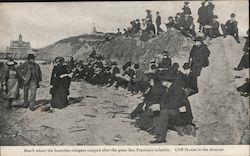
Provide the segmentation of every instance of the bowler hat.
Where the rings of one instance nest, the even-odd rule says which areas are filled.
[[[146,12],[151,12],[151,10],[147,9]]]
[[[169,55],[169,52],[167,51],[163,51],[162,54],[166,56],[167,55]]]
[[[28,54],[27,60],[28,59],[34,59],[35,58],[34,54]]]
[[[112,65],[117,65],[117,63],[116,62],[112,62],[111,66]]]
[[[17,62],[16,62],[12,59],[11,59],[7,61],[6,64],[8,66],[13,66],[17,64]]]
[[[186,1],[183,3],[187,5],[190,3]]]

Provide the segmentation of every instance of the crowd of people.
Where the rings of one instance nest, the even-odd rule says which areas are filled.
[[[209,64],[208,58],[210,54],[210,51],[204,43],[202,37],[197,37],[195,40],[195,44],[190,52],[190,56],[186,63],[182,67],[187,71],[184,73],[179,70],[180,66],[178,63],[173,63],[168,51],[162,51],[162,60],[152,59],[149,63],[149,69],[145,71],[141,69],[140,64],[129,61],[120,66],[114,61],[106,60],[105,61],[101,55],[96,53],[95,49],[91,52],[86,61],[76,61],[72,58],[65,65],[63,58],[59,57],[55,59],[54,68],[52,72],[51,85],[53,86],[51,90],[52,98],[51,107],[62,108],[67,106],[67,97],[69,94],[70,79],[77,82],[83,81],[102,87],[112,87],[116,90],[121,87],[127,90],[132,94],[139,94],[144,97],[143,103],[140,103],[131,114],[131,118],[136,118],[138,127],[149,132],[157,135],[157,140],[150,142],[153,143],[158,143],[165,142],[166,133],[168,126],[177,131],[182,136],[182,132],[178,131],[177,126],[190,126],[190,128],[195,129],[195,124],[192,123],[193,117],[188,97],[197,93],[198,93],[197,77],[200,76],[202,68],[207,67]]]
[[[139,104],[130,115],[131,119],[136,119],[138,127],[156,136],[156,140],[151,141],[151,143],[159,143],[166,142],[167,129],[171,129],[175,130],[182,136],[183,132],[178,130],[178,126],[188,126],[192,129],[196,129],[193,119],[192,111],[188,97],[193,95],[199,92],[197,79],[201,74],[203,68],[209,66],[209,58],[210,52],[206,44],[203,43],[205,37],[200,37],[195,35],[192,13],[189,7],[189,2],[184,2],[183,13],[177,13],[175,17],[169,17],[166,26],[168,30],[175,29],[180,30],[185,36],[193,38],[195,42],[190,52],[189,59],[181,66],[185,72],[181,72],[179,63],[173,62],[169,55],[168,51],[162,51],[162,60],[152,59],[149,63],[149,70],[143,71],[139,63],[129,61],[122,65],[118,65],[116,61],[105,60],[103,56],[97,53],[94,48],[86,60],[77,61],[72,58],[66,62],[63,57],[56,57],[53,63],[54,66],[51,75],[50,85],[51,103],[51,107],[60,109],[66,107],[69,103],[68,98],[70,85],[71,81],[85,81],[90,84],[105,87],[114,87],[115,90],[121,87],[128,90],[132,94],[141,94],[144,98],[143,102]],[[35,111],[36,101],[36,92],[39,87],[42,80],[42,74],[39,66],[35,61],[35,57],[32,53],[27,56],[27,61],[19,66],[13,59],[6,62],[6,64],[0,62],[0,86],[1,96],[8,100],[8,109],[12,109],[12,102],[20,97],[19,88],[23,88],[24,94],[24,99],[23,108],[29,107],[31,111]],[[198,22],[200,23],[199,30],[207,36],[211,38],[221,36],[218,29],[219,23],[216,16],[213,12],[214,6],[211,1],[204,1],[198,12],[199,16]],[[128,36],[138,33],[142,36],[145,32],[152,37],[164,31],[161,28],[161,17],[159,12],[156,12],[156,30],[153,24],[151,11],[147,10],[147,15],[142,24],[139,19],[131,22],[132,29],[126,30],[124,34]],[[230,19],[225,25],[221,25],[224,35],[232,35],[238,43],[238,32],[237,23],[234,18],[236,14],[232,14]],[[245,52],[239,65],[235,70],[241,70],[244,68],[249,68],[249,41],[248,38],[244,50]],[[238,89],[248,90],[249,97],[249,80]],[[122,35],[119,28],[117,35]]]
[[[201,3],[201,7],[198,10],[198,17],[197,21],[199,24],[199,32],[204,34],[204,38],[212,39],[217,37],[230,35],[234,37],[239,44],[238,27],[238,23],[235,19],[236,15],[232,12],[231,17],[225,24],[221,24],[218,20],[218,16],[214,14],[214,10],[215,6],[210,0],[206,0]],[[146,17],[143,19],[137,19],[130,22],[131,27],[122,30],[125,32],[123,34],[118,27],[117,35],[122,35],[134,37],[135,36],[139,36],[142,41],[146,41],[160,34],[165,31],[161,27],[162,23],[162,19],[159,11],[156,11],[155,26],[152,19],[153,17],[151,10],[147,9],[146,12]],[[182,9],[182,12],[178,12],[175,17],[171,16],[168,17],[168,22],[164,23],[167,31],[170,30],[178,30],[184,35],[193,39],[195,39],[196,36],[194,20],[191,9],[189,6],[189,2],[184,2],[184,5]],[[222,35],[220,32],[220,26],[222,31]]]

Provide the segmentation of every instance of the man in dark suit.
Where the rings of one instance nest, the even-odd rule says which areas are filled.
[[[167,68],[167,69],[171,67],[172,65],[172,61],[170,57],[169,56],[169,52],[168,51],[164,51],[162,52],[163,58],[161,62],[161,64],[163,68]]]
[[[181,19],[179,24],[180,28],[180,30],[182,33],[184,35],[191,38],[195,37],[195,33],[194,28],[195,30],[194,26],[193,19],[192,15],[191,17],[190,14],[185,14],[183,18]]]
[[[203,67],[205,67],[209,65],[209,61],[208,58],[210,54],[210,52],[207,46],[207,45],[204,44],[203,41],[202,37],[198,37],[193,41],[195,41],[195,45],[192,48],[190,53],[189,62],[189,66],[191,67],[191,71],[194,75],[195,76],[200,76],[201,71]]]
[[[27,61],[18,67],[17,71],[19,75],[22,79],[22,83],[24,92],[24,102],[23,106],[27,108],[29,105],[30,110],[34,111],[35,110],[34,105],[35,107],[36,95],[37,88],[41,87],[40,86],[40,82],[42,81],[42,74],[40,68],[40,66],[36,63],[35,62],[35,56],[32,54],[28,54]],[[30,89],[30,100],[28,95]]]
[[[199,16],[197,21],[200,25],[199,26],[199,32],[202,32],[203,28],[204,25],[205,27],[206,21],[206,9],[205,5],[206,1],[205,3],[203,0],[202,5],[198,10],[198,16]]]
[[[184,7],[182,8],[183,12],[183,16],[185,14],[192,14],[191,9],[189,7],[189,2],[184,2]]]
[[[156,21],[157,33],[159,36],[160,32],[164,32],[163,31],[160,26],[161,26],[161,17],[159,12],[157,10],[156,15]]]
[[[179,113],[183,113],[187,112],[188,106],[190,106],[189,100],[188,99],[182,87],[176,83],[174,82],[174,78],[169,77],[165,77],[165,78],[161,80],[164,87],[166,87],[166,92],[164,93],[160,103],[160,114],[157,135],[157,139],[153,141],[149,142],[153,144],[156,143],[162,143],[166,142],[166,140],[167,130],[170,124],[173,125],[180,125],[192,122],[193,117],[192,116],[192,112],[187,115],[185,113],[185,118],[186,121],[182,120],[185,119],[179,115]],[[178,123],[175,122],[179,121],[178,122]],[[184,122],[186,123],[181,123]]]
[[[140,31],[141,27],[140,20],[138,19],[136,19],[134,27],[134,33],[138,33]]]
[[[223,32],[224,38],[228,35],[230,35],[234,37],[238,44],[239,42],[240,44],[238,33],[238,23],[235,19],[236,16],[233,12],[231,15],[231,19],[226,22],[226,24],[221,24],[221,27]]]

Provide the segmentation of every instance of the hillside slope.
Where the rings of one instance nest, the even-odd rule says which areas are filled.
[[[168,31],[146,42],[141,41],[140,39],[135,37],[131,38],[123,37],[118,37],[114,39],[109,42],[105,42],[104,44],[100,44],[97,49],[97,53],[98,52],[104,56],[105,58],[117,60],[125,62],[128,61],[137,62],[141,64],[144,68],[148,66],[149,61],[153,58],[159,59],[160,55],[162,51],[166,50],[170,52],[170,57],[175,58],[187,58],[189,54],[188,52],[190,51],[193,45],[193,41],[188,38],[184,37],[180,32],[174,31]]]

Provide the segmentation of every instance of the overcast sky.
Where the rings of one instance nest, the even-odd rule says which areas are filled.
[[[148,1],[144,2],[66,2],[56,3],[52,2],[48,3],[0,3],[0,49],[7,46],[11,40],[16,40],[20,32],[22,34],[25,41],[30,41],[33,48],[39,48],[55,42],[63,38],[91,32],[93,28],[93,23],[95,23],[98,31],[109,32],[116,32],[116,28],[128,28],[131,20],[138,18],[144,18],[146,15],[145,10],[148,9],[152,10],[153,16],[153,20],[155,20],[155,12],[159,11],[162,17],[162,22],[166,22],[169,15],[170,16],[174,16],[177,12],[181,12],[181,8],[183,7],[183,2],[179,1],[153,2]],[[229,19],[232,12],[236,13],[236,20],[238,21],[240,34],[244,36],[249,26],[249,19],[248,12],[249,14],[248,1],[244,0],[242,1],[214,1],[215,7],[214,13],[220,16],[218,20],[222,23]],[[190,2],[190,7],[196,23],[197,20],[197,10],[201,5],[201,1],[197,1],[193,2]],[[199,27],[197,23],[195,27]]]

